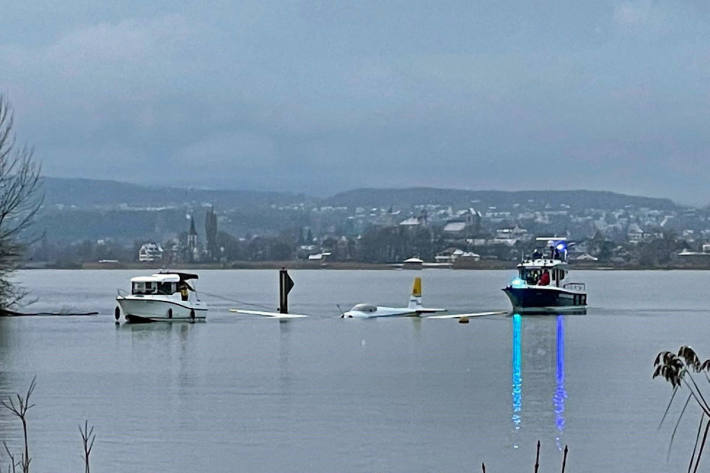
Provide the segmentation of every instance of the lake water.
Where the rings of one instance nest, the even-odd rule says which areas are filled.
[[[424,304],[449,308],[451,312],[508,309],[509,304],[501,289],[511,278],[513,271],[291,271],[296,286],[291,294],[290,310],[315,316],[286,323],[232,314],[227,309],[250,303],[276,308],[278,271],[200,271],[199,289],[210,306],[207,322],[195,324],[114,325],[115,289],[127,289],[129,277],[151,271],[19,271],[18,278],[38,301],[25,310],[59,310],[100,311],[100,317],[0,319],[0,396],[23,390],[36,374],[38,384],[29,420],[33,472],[81,472],[81,445],[77,425],[87,418],[96,428],[92,472],[452,472],[479,471],[483,460],[489,472],[532,471],[536,440],[542,441],[541,472],[560,472],[563,445],[569,444],[567,472],[685,472],[698,419],[695,411],[683,421],[669,460],[666,456],[673,422],[657,429],[671,390],[667,384],[650,378],[656,352],[690,343],[704,356],[710,356],[710,328],[707,299],[710,273],[689,271],[651,272],[577,271],[572,279],[587,282],[591,307],[586,316],[500,316],[475,319],[466,325],[450,320],[386,319],[340,320],[336,303],[345,309],[358,302],[405,305],[414,275],[423,276]],[[5,411],[0,411],[0,439],[19,449],[20,424]]]

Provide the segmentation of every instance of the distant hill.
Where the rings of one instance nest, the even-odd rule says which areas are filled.
[[[628,205],[638,208],[644,207],[662,210],[673,210],[681,207],[669,199],[634,196],[604,191],[577,190],[571,191],[528,191],[462,190],[419,187],[421,188],[387,189],[363,188],[339,193],[323,201],[324,204],[335,206],[359,207],[387,207],[391,205],[402,208],[410,207],[419,204],[451,205],[455,207],[464,207],[468,206],[483,209],[494,206],[500,209],[512,208],[516,204],[525,205],[529,203],[531,207],[540,208],[548,205],[552,208],[560,208],[561,204],[568,205],[573,210],[589,208],[608,209],[618,209]]]
[[[320,199],[303,194],[244,190],[219,190],[192,188],[153,187],[108,180],[100,180],[77,178],[43,178],[46,206],[61,204],[84,209],[102,207],[113,208],[123,204],[133,207],[151,207],[210,203],[223,210],[247,206],[282,205],[305,202],[323,205],[355,207],[387,207],[391,205],[404,208],[419,204],[433,204],[483,208],[494,206],[501,208],[509,208],[516,204],[525,204],[529,202],[536,208],[547,205],[556,209],[562,204],[569,205],[572,209],[591,208],[609,209],[622,208],[628,205],[638,208],[645,207],[663,210],[671,210],[682,208],[669,199],[626,195],[612,192],[583,190],[566,191],[512,191],[447,189],[420,187],[396,189],[364,188],[346,191],[324,199]]]
[[[345,221],[344,217],[310,212],[312,207],[322,206],[373,207],[386,208],[391,206],[407,211],[417,204],[438,204],[458,208],[473,207],[483,211],[492,206],[500,210],[512,209],[516,203],[521,208],[558,210],[565,204],[572,211],[591,208],[616,209],[631,206],[637,208],[645,207],[667,211],[677,210],[681,208],[670,200],[596,191],[478,191],[426,188],[386,189],[358,189],[342,193],[323,199],[301,194],[252,191],[189,189],[144,186],[105,180],[44,178],[45,206],[36,219],[35,230],[46,234],[50,241],[78,241],[108,238],[124,242],[147,239],[162,241],[168,236],[174,236],[188,229],[186,214],[193,215],[199,233],[204,229],[205,205],[214,205],[220,215],[220,229],[238,236],[250,234],[274,234],[291,229],[304,227],[319,228],[324,225],[340,225]]]
[[[60,204],[82,208],[113,207],[123,204],[130,206],[150,207],[177,205],[188,203],[210,203],[219,208],[231,208],[243,206],[286,204],[305,201],[306,196],[288,193],[230,190],[213,190],[193,188],[152,187],[107,180],[100,180],[76,178],[52,178],[43,178],[43,187],[45,194],[45,205],[50,206]]]

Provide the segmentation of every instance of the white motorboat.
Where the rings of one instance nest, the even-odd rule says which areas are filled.
[[[198,278],[196,274],[166,271],[147,276],[135,277],[131,279],[131,293],[127,294],[120,290],[116,300],[118,305],[115,309],[115,317],[118,321],[122,314],[127,322],[177,321],[185,321],[192,322],[206,319],[207,305],[200,300],[195,290],[195,283]]]

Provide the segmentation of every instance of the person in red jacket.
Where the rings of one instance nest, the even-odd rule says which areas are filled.
[[[550,284],[550,278],[549,271],[547,270],[543,270],[543,272],[537,284],[537,285],[541,286],[545,286]]]

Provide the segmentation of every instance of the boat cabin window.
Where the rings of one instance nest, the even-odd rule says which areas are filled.
[[[147,282],[134,282],[132,285],[132,294],[138,294],[136,295],[147,294],[154,294],[157,289],[157,285],[154,283],[149,281]]]
[[[530,285],[535,285],[540,278],[541,274],[541,270],[536,268],[534,269],[520,269],[520,278],[526,281]]]
[[[176,283],[172,282],[160,282],[162,283],[158,283],[158,294],[166,295],[170,295],[176,292]]]
[[[177,290],[177,283],[173,282],[159,282],[148,281],[144,282],[132,282],[132,294],[137,295],[148,295],[152,294],[169,295],[174,294]]]

